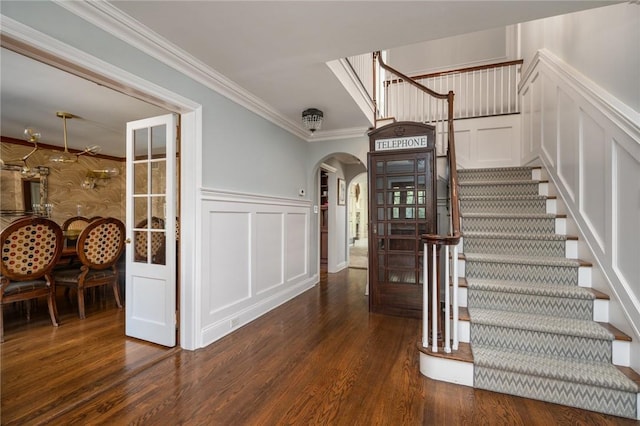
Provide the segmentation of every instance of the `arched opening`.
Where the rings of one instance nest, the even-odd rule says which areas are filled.
[[[354,240],[351,212],[354,208],[353,201],[355,195],[351,193],[351,182],[357,176],[362,175],[367,169],[360,159],[351,154],[343,153],[333,153],[324,157],[314,168],[315,183],[314,212],[317,218],[317,255],[319,271],[331,273],[337,272],[349,266],[349,249]],[[366,208],[367,198],[361,194],[358,199],[359,205]],[[367,223],[361,220],[359,227],[366,227]],[[366,183],[366,172],[364,179]],[[364,183],[360,183],[361,188]]]

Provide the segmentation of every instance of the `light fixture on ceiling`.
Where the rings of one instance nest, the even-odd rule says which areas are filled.
[[[101,147],[97,145],[87,146],[83,151],[73,154],[68,151],[67,134],[67,119],[71,119],[77,117],[72,114],[67,112],[62,112],[58,111],[60,112],[56,112],[56,116],[62,119],[63,123],[64,151],[60,153],[55,154],[49,158],[50,161],[58,163],[73,163],[77,162],[80,155],[87,154],[94,155],[100,151]]]
[[[38,174],[38,170],[33,169],[29,167],[27,163],[27,159],[39,149],[38,144],[41,134],[31,127],[27,127],[23,133],[26,140],[34,144],[34,148],[28,153],[19,159],[7,161],[7,165],[17,165],[20,169],[21,176],[25,178],[30,178],[34,177]],[[6,164],[2,161],[2,167]],[[16,163],[22,163],[20,164],[14,164]]]
[[[107,185],[112,177],[118,176],[120,171],[116,166],[112,168],[105,169],[99,170],[88,170],[84,179],[81,185],[82,188],[87,189],[94,189],[98,187]]]
[[[314,108],[307,108],[302,113],[302,122],[305,128],[309,130],[312,134],[316,131],[320,129],[322,124],[323,118],[323,113],[321,110]]]
[[[78,158],[75,154],[71,154],[68,150],[67,139],[67,119],[71,119],[74,117],[72,114],[65,112],[56,112],[57,117],[62,118],[63,122],[64,151],[61,153],[57,153],[50,157],[50,161],[58,163],[72,163],[77,162]]]

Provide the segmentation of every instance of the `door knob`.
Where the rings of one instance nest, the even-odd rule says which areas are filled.
[[[125,241],[126,244],[130,244],[131,243],[131,239],[129,238],[128,237]]]

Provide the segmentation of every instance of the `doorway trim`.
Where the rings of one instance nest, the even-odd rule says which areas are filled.
[[[181,115],[180,185],[179,192],[181,211],[181,234],[195,236],[188,241],[181,237],[179,246],[181,263],[179,270],[180,289],[179,298],[180,322],[180,347],[192,350],[197,348],[200,340],[197,336],[200,325],[198,320],[200,311],[197,301],[201,288],[201,283],[196,254],[202,244],[196,230],[202,227],[200,211],[201,199],[194,188],[201,188],[202,128],[202,106],[195,102],[176,93],[154,84],[129,72],[117,67],[10,18],[0,14],[0,37],[3,47],[60,69],[87,80],[104,85],[126,95],[135,97]]]

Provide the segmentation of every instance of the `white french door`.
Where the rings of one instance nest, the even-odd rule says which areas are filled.
[[[127,123],[127,157],[126,210],[128,251],[126,257],[126,335],[171,347],[176,345],[176,209],[177,201],[176,176],[176,115],[170,114]]]

